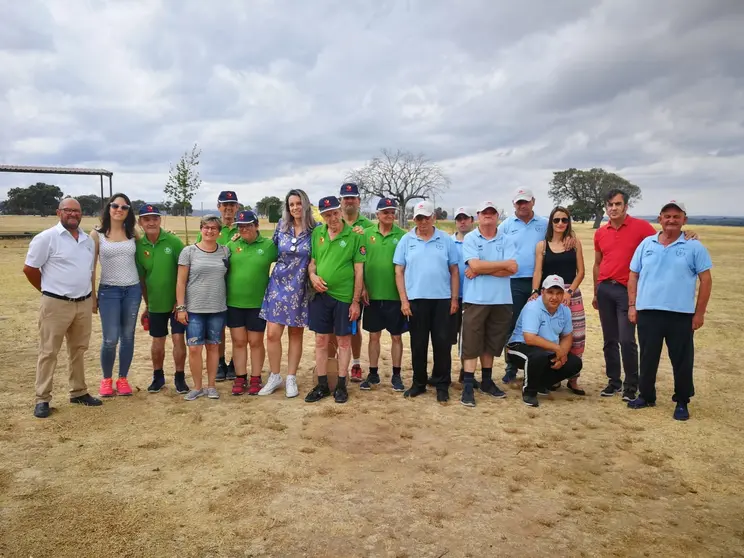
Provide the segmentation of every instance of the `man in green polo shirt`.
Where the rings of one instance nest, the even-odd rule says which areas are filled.
[[[176,290],[178,258],[185,244],[179,238],[161,228],[161,216],[158,206],[147,204],[140,207],[138,222],[145,234],[136,241],[136,262],[142,287],[143,298],[146,306],[141,319],[147,329],[149,323],[149,333],[152,338],[151,355],[153,367],[153,380],[147,391],[155,394],[165,386],[164,372],[165,342],[170,324],[173,346],[173,358],[175,366],[175,387],[178,394],[189,393],[184,374],[186,356],[185,335],[185,326],[174,319],[173,311],[176,301]]]
[[[338,345],[338,383],[334,392],[334,398],[337,403],[345,403],[348,399],[346,380],[349,366],[351,337],[360,315],[360,302],[363,286],[364,263],[366,251],[363,236],[353,231],[352,227],[343,221],[338,198],[331,196],[320,199],[318,207],[325,224],[313,229],[311,245],[312,257],[308,270],[309,278],[316,293],[309,306],[309,328],[316,333],[316,366],[318,383],[305,398],[305,402],[316,402],[330,394],[327,378],[328,347],[331,334],[335,334]]]
[[[357,232],[361,232],[365,229],[374,226],[373,222],[361,214],[360,210],[361,200],[358,185],[352,182],[348,182],[341,185],[340,194],[341,208],[343,211],[343,219],[347,223]],[[351,344],[353,358],[351,372],[351,382],[361,382],[363,377],[363,371],[360,360],[361,356],[361,350],[363,343],[362,332],[358,322],[355,335],[353,335]]]
[[[407,233],[395,224],[397,203],[391,198],[382,198],[377,205],[378,224],[364,230],[366,259],[364,267],[364,278],[365,288],[363,295],[365,306],[363,320],[363,328],[370,333],[368,345],[370,368],[366,380],[359,385],[361,390],[370,390],[372,385],[379,384],[378,364],[380,353],[380,341],[383,328],[390,333],[392,342],[391,353],[393,368],[391,382],[394,391],[404,391],[404,386],[400,375],[403,349],[401,336],[407,329],[407,320],[401,312],[401,303],[395,279],[395,268],[393,258],[398,242]]]
[[[257,395],[262,388],[261,374],[265,358],[264,333],[267,323],[259,316],[264,296],[269,280],[271,264],[277,261],[278,255],[277,247],[271,239],[261,236],[256,215],[251,211],[240,211],[235,219],[239,230],[239,237],[227,243],[227,247],[231,250],[230,267],[227,277],[227,310],[226,325],[230,328],[233,356],[236,374],[232,390],[232,395],[242,395],[245,391],[250,395]],[[250,346],[251,376],[249,384],[247,374],[248,346]]]

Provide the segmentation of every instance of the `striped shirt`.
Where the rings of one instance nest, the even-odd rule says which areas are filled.
[[[227,311],[225,274],[228,270],[230,251],[223,246],[218,246],[214,252],[206,252],[195,245],[189,245],[184,248],[179,256],[178,265],[190,267],[186,289],[185,304],[189,313],[215,313]]]
[[[119,286],[123,287],[139,284],[139,275],[137,271],[135,256],[136,252],[136,242],[134,238],[123,241],[110,241],[101,232],[98,236],[99,240],[99,258],[101,269],[100,285]]]

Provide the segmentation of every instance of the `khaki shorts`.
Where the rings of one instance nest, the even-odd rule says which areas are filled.
[[[490,305],[484,305],[464,303],[461,336],[461,359],[468,359],[478,358],[484,353],[496,357],[500,356],[508,338],[512,315],[512,304]]]

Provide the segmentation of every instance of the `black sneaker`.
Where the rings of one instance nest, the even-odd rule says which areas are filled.
[[[226,380],[228,371],[228,365],[222,359],[218,365],[218,367],[215,380],[218,382],[222,382]]]
[[[404,397],[409,398],[416,397],[423,394],[427,392],[426,387],[414,385],[412,387],[404,392]]]
[[[346,387],[337,386],[334,392],[334,402],[341,404],[348,402],[348,393]]]
[[[463,388],[460,402],[463,406],[470,407],[475,407],[476,405],[474,394],[474,389],[472,384],[465,383]]]
[[[616,394],[621,392],[623,390],[619,387],[616,387],[611,384],[609,384],[600,392],[600,396],[605,397],[612,397]]]
[[[367,380],[364,380],[359,386],[361,391],[362,390],[368,391],[372,389],[372,386],[368,378]]]
[[[480,387],[480,391],[485,394],[489,395],[496,398],[506,398],[506,393],[501,390],[493,381],[489,382],[484,382]],[[473,387],[477,389],[475,385]]]
[[[151,393],[156,393],[160,391],[165,385],[164,373],[154,373],[152,383],[148,386],[147,391]]]
[[[35,405],[34,416],[38,418],[47,418],[50,413],[50,408],[48,402],[40,402]]]
[[[380,384],[381,380],[380,379],[379,373],[375,372],[369,372],[367,376],[366,380],[369,384],[374,385]]]
[[[226,376],[226,380],[232,381],[236,379],[236,376],[234,364],[232,358],[230,362],[227,366]]]
[[[331,395],[328,385],[322,386],[318,384],[307,394],[305,398],[305,402],[311,403],[319,401],[322,399]]]
[[[629,402],[635,400],[637,396],[637,392],[634,390],[624,390],[623,393],[622,400],[626,402]]]
[[[517,369],[509,366],[505,370],[505,374],[502,379],[502,383],[508,384],[516,379],[517,375]]]
[[[655,407],[655,401],[647,401],[641,397],[638,397],[633,400],[629,401],[627,406],[632,409],[639,409],[649,407]]]
[[[179,394],[185,394],[189,393],[190,389],[185,380],[185,373],[176,373],[175,376],[174,381],[176,392]]]
[[[529,395],[523,394],[522,398],[524,403],[529,406],[532,407],[537,407],[539,406],[539,402],[536,396]]]
[[[391,383],[393,391],[398,392],[402,392],[405,390],[403,382],[400,374],[393,374],[391,379]]]
[[[449,400],[449,393],[447,388],[438,388],[437,391],[437,402],[442,403],[448,402]]]
[[[100,406],[103,404],[101,400],[93,397],[89,394],[83,394],[85,395],[70,398],[70,402],[76,404],[80,404],[86,406]]]
[[[672,417],[676,420],[683,421],[689,420],[690,416],[687,404],[683,403],[677,403]]]
[[[540,396],[549,396],[550,393],[548,388],[539,388],[537,391],[537,395]]]

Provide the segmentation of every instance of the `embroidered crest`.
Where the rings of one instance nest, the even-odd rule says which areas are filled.
[[[256,250],[258,255],[262,255],[264,254],[264,250],[260,248]]]
[[[386,205],[390,206],[391,204],[392,206],[392,201],[390,199],[386,199],[385,201]]]
[[[392,242],[397,245],[398,243],[398,239],[396,238],[394,238]]]
[[[330,200],[326,199],[324,202],[324,206],[329,207],[331,204]]]
[[[350,192],[351,190],[352,192],[352,188],[351,185],[347,185],[346,188],[346,190]]]
[[[370,238],[370,242],[372,243],[376,243],[376,238],[375,236],[371,236]]]
[[[168,246],[164,248],[164,253],[166,254],[170,254],[172,253],[172,249]]]
[[[145,257],[150,257],[150,252],[146,250],[144,252]]]
[[[147,211],[151,211],[153,210],[152,206],[148,205],[147,207]]]
[[[227,192],[226,196],[227,198],[231,198],[233,197],[232,192]]]
[[[361,255],[366,255],[366,248],[365,246],[361,246],[359,250],[359,251]]]
[[[235,250],[239,253],[242,252],[243,248],[242,250],[242,247],[237,247],[237,250]]]
[[[339,244],[340,244],[341,247],[346,247],[347,244],[345,240],[341,240]]]
[[[325,237],[321,236],[319,240],[320,243],[323,244],[324,244],[325,240]]]

